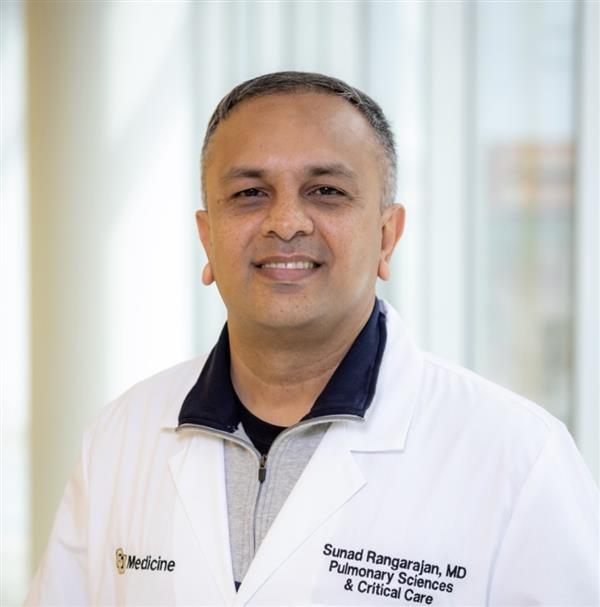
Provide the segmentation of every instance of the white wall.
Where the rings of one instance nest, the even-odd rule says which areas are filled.
[[[29,579],[30,543],[30,443],[29,439],[30,415],[30,387],[29,266],[28,189],[25,100],[26,96],[26,66],[24,12],[21,3],[1,2],[0,7],[0,58],[1,132],[0,179],[1,185],[0,208],[0,418],[1,444],[0,493],[1,499],[0,522],[0,537],[2,552],[0,571],[0,605],[10,605],[19,600]]]

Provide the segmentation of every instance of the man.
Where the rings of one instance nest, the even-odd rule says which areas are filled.
[[[202,281],[216,282],[228,311],[226,328],[208,358],[191,360],[134,386],[103,413],[85,437],[81,460],[66,490],[46,553],[27,604],[193,605],[298,604],[357,605],[598,605],[598,499],[595,487],[563,425],[537,406],[468,372],[418,351],[392,307],[374,298],[376,278],[388,279],[390,257],[404,227],[404,208],[393,204],[396,162],[391,130],[379,107],[369,97],[338,80],[315,74],[289,72],[265,75],[237,86],[218,106],[206,133],[202,162],[205,210],[197,212],[198,230],[208,258]]]

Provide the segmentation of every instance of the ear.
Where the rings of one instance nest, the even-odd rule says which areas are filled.
[[[202,278],[203,283],[208,286],[214,281],[214,278],[211,265],[212,249],[209,218],[208,211],[202,210],[198,210],[195,215],[198,233],[207,257],[208,261],[203,271]]]
[[[405,221],[405,208],[399,204],[395,204],[385,208],[382,214],[382,225],[380,258],[378,268],[378,276],[383,280],[388,280],[390,276],[390,260],[396,244],[401,237],[404,229]]]

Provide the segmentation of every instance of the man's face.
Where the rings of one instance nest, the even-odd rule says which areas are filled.
[[[384,166],[382,149],[365,118],[346,101],[333,95],[308,92],[265,96],[244,101],[217,127],[207,154],[204,175],[207,210],[197,212],[198,228],[230,320],[240,325],[295,329],[334,326],[352,315],[364,315],[372,306],[376,279],[381,261],[389,257],[400,232],[403,218],[401,206],[381,211]]]

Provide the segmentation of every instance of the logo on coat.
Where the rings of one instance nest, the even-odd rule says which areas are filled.
[[[124,574],[127,569],[140,570],[159,571],[172,572],[175,567],[175,561],[162,558],[162,556],[155,557],[148,555],[143,558],[139,557],[134,554],[126,554],[120,546],[115,553],[115,565],[119,575]]]
[[[122,548],[118,548],[116,551],[116,566],[118,574],[124,574],[126,567],[126,556]]]

